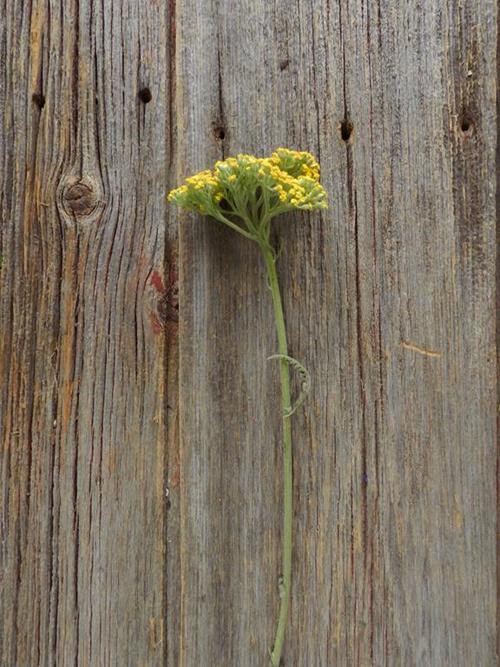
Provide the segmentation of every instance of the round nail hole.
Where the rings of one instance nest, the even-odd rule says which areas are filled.
[[[150,90],[148,87],[144,87],[139,91],[138,95],[140,100],[145,104],[149,103],[152,99],[152,95]]]
[[[39,92],[33,93],[32,100],[36,106],[40,109],[44,109],[43,108],[45,104],[45,98],[43,94]]]
[[[462,132],[467,133],[471,130],[472,126],[472,123],[470,119],[466,117],[462,118],[461,127]]]
[[[350,139],[352,135],[353,129],[353,125],[351,121],[347,119],[344,119],[341,124],[340,129],[341,137],[344,142],[348,142]]]
[[[224,140],[225,136],[225,131],[223,127],[218,126],[214,128],[213,132],[216,139],[221,141]]]

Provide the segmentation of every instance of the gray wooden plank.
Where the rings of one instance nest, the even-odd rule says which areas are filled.
[[[165,193],[169,159],[169,24],[167,10],[159,3],[45,2],[3,2],[1,28],[1,161],[1,332],[1,529],[0,662],[5,665],[164,665],[166,584],[165,579],[166,345],[170,306],[165,261]],[[149,86],[151,102],[142,102],[138,93]]]
[[[163,7],[155,3],[4,3],[0,25],[1,179],[1,420],[2,456],[0,651],[4,664],[264,664],[277,613],[281,484],[276,369],[264,362],[275,349],[271,309],[256,251],[212,223],[170,212],[164,232],[164,186],[226,154],[243,150],[264,154],[280,144],[306,148],[319,155],[332,204],[328,214],[290,217],[277,225],[285,246],[280,267],[292,351],[313,373],[314,393],[295,421],[295,579],[285,664],[495,665],[494,532],[494,285],[495,3],[487,0],[463,7],[450,2],[395,8],[383,3],[206,3],[190,0]],[[180,382],[177,396],[176,271],[181,272]],[[182,223],[179,268],[175,243],[177,220]],[[149,103],[137,99],[145,86],[152,90]]]
[[[495,665],[495,512],[494,285],[496,30],[496,3],[486,0],[465,6],[450,2],[397,6],[376,2],[243,3],[184,1],[177,25],[179,154],[178,176],[209,166],[218,157],[242,151],[264,154],[281,144],[314,151],[320,158],[332,208],[323,215],[293,216],[276,225],[285,243],[280,268],[292,354],[305,362],[313,376],[313,396],[295,420],[295,549],[291,620],[283,664],[314,665]],[[281,485],[276,371],[264,359],[276,350],[271,308],[256,250],[212,222],[181,214],[180,420],[182,605],[180,665],[262,665],[272,641],[277,609]]]

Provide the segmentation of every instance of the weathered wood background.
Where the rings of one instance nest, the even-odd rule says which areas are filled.
[[[295,418],[295,488],[294,583],[284,662],[287,667],[369,666],[492,667],[496,664],[496,459],[495,280],[496,0],[393,3],[373,0],[272,0],[150,0],[95,3],[91,0],[2,0],[0,7],[0,203],[1,218],[0,369],[0,651],[1,665],[243,667],[265,665],[277,615],[281,514],[281,470],[277,367],[264,361],[276,348],[270,301],[256,249],[213,223],[166,208],[167,188],[220,157],[243,151],[262,155],[281,145],[310,150],[319,157],[332,206],[323,215],[294,215],[275,224],[284,249],[279,265],[292,353],[312,371],[312,398]]]

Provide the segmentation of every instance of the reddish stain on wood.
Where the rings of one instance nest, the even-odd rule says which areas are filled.
[[[163,294],[165,293],[166,289],[164,285],[162,277],[157,270],[153,270],[150,281],[151,285],[155,288],[158,293]]]

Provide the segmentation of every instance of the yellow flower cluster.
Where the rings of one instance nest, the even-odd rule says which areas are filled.
[[[196,189],[201,189],[208,185],[209,186],[218,186],[217,179],[213,175],[210,170],[205,170],[193,176],[186,179],[187,186],[191,186]]]
[[[271,157],[270,161],[284,171],[295,177],[304,176],[316,181],[319,181],[320,172],[319,165],[312,155],[307,152],[296,151],[284,148],[278,148]]]
[[[287,204],[294,208],[312,209],[326,207],[326,194],[319,181],[319,165],[310,153],[295,151],[280,147],[271,157],[261,160],[262,165],[259,172],[261,176],[269,178],[273,183],[272,188],[278,195],[280,202]]]
[[[214,170],[205,170],[186,179],[185,184],[173,190],[168,197],[169,201],[191,210],[196,210],[204,214],[214,215],[221,212],[220,203],[224,203],[224,213],[232,212],[241,218],[263,214],[270,218],[287,210],[298,209],[312,210],[327,207],[327,195],[319,180],[320,172],[318,163],[310,153],[282,148],[278,148],[270,157],[258,158],[252,155],[240,154],[215,163]],[[258,220],[253,222],[258,226]]]

